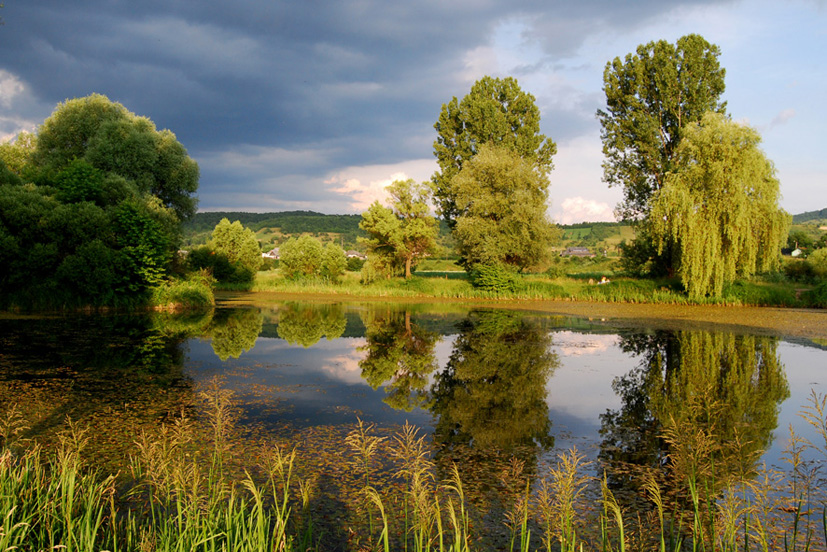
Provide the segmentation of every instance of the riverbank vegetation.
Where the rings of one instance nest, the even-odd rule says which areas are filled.
[[[813,394],[801,414],[816,430],[820,442],[808,442],[790,434],[783,467],[759,467],[755,455],[744,458],[739,447],[754,451],[754,443],[719,439],[714,420],[688,433],[676,422],[666,425],[661,436],[671,452],[661,468],[640,472],[602,472],[609,467],[594,465],[575,449],[560,453],[552,464],[530,468],[517,459],[504,459],[492,488],[500,498],[493,502],[449,457],[435,455],[425,438],[409,425],[388,435],[359,420],[338,446],[344,458],[339,481],[354,492],[330,497],[327,483],[303,471],[312,461],[291,445],[267,442],[255,454],[233,447],[236,415],[231,393],[214,383],[199,394],[203,409],[197,417],[179,416],[137,436],[125,472],[108,474],[91,467],[85,453],[91,434],[72,422],[50,450],[20,438],[27,427],[15,404],[5,410],[0,425],[0,545],[5,550],[309,550],[371,550],[460,551],[483,550],[827,550],[827,497],[818,461],[827,457],[827,396]],[[733,455],[741,460],[734,467],[717,463]]]
[[[157,130],[149,119],[135,115],[120,104],[98,94],[62,102],[40,127],[36,135],[23,134],[0,149],[0,309],[46,309],[100,307],[145,308],[160,293],[166,301],[176,295],[169,291],[181,287],[175,272],[181,221],[195,214],[199,167],[169,130]],[[207,298],[210,290],[194,280],[185,285],[191,290],[199,286],[200,302]]]

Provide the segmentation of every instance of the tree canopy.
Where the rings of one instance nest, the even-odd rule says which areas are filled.
[[[258,241],[254,232],[244,227],[238,220],[232,223],[224,217],[214,228],[209,245],[214,252],[224,254],[232,264],[236,264],[253,275],[261,267],[262,257]]]
[[[624,60],[616,58],[604,69],[604,89],[607,103],[606,110],[598,110],[597,115],[602,127],[604,180],[611,186],[623,186],[624,199],[616,212],[625,219],[642,219],[648,214],[652,195],[665,184],[667,174],[677,169],[676,151],[687,126],[699,122],[706,111],[724,113],[726,104],[720,100],[725,88],[725,70],[719,64],[720,49],[699,35],[691,34],[678,39],[675,45],[663,40],[638,46],[635,54],[628,54]]]
[[[363,215],[359,227],[368,233],[368,237],[359,240],[366,245],[371,262],[382,271],[394,273],[398,266],[404,266],[405,278],[410,278],[413,265],[419,259],[433,252],[436,246],[438,227],[436,219],[429,214],[428,200],[429,188],[410,179],[405,181],[399,180],[392,183],[387,189],[390,197],[390,208],[382,206],[378,201],[373,203]]]
[[[526,160],[542,175],[546,175],[552,168],[552,157],[556,152],[556,144],[540,132],[540,113],[533,96],[521,90],[516,80],[510,77],[501,79],[485,76],[473,85],[470,92],[459,102],[456,97],[443,106],[435,126],[438,136],[434,144],[434,151],[440,170],[432,176],[435,197],[440,215],[453,227],[461,211],[456,204],[456,194],[453,179],[468,161],[476,155],[484,144],[498,144],[513,151]]]
[[[736,278],[770,270],[778,265],[780,250],[786,240],[790,219],[789,215],[778,206],[779,186],[774,167],[759,148],[760,137],[754,129],[736,123],[721,114],[707,113],[700,123],[689,125],[675,155],[677,170],[668,175],[664,187],[654,195],[651,216],[652,234],[659,249],[674,242],[677,253],[677,273],[691,296],[722,295],[724,286]]]
[[[455,194],[455,204],[459,213],[454,233],[463,264],[469,269],[477,265],[505,264],[517,269],[524,269],[543,260],[550,244],[557,236],[547,217],[548,179],[533,163],[507,148],[486,143],[452,180]]]
[[[0,145],[0,300],[0,307],[16,306],[27,308],[91,305],[133,305],[147,300],[151,289],[168,277],[179,238],[180,217],[189,215],[195,207],[194,193],[198,183],[198,167],[169,131],[157,132],[149,119],[137,116],[103,96],[95,95],[61,103],[34,135],[21,134],[12,142]]]
[[[86,97],[73,99],[60,104],[38,129],[36,144],[31,156],[31,163],[39,173],[37,179],[40,184],[50,181],[77,159],[82,159],[105,174],[107,182],[124,182],[134,192],[155,196],[182,221],[194,214],[196,206],[195,193],[198,187],[199,171],[197,163],[189,157],[186,150],[169,130],[158,131],[152,121],[129,112],[122,104],[112,101],[98,93]]]

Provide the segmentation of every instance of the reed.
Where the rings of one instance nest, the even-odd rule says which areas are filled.
[[[233,448],[227,444],[234,425],[232,396],[216,386],[208,388],[203,399],[212,413],[196,421],[182,414],[160,428],[157,434],[140,434],[128,473],[115,476],[100,473],[84,464],[83,455],[90,433],[71,421],[53,452],[47,453],[36,444],[12,450],[26,424],[13,405],[0,420],[4,446],[0,452],[0,550],[136,551],[319,550],[322,525],[311,519],[312,483],[297,474],[298,452],[271,444],[262,449],[258,461],[240,473],[232,467]],[[677,428],[665,432],[672,449],[666,472],[648,471],[641,481],[641,495],[652,507],[651,515],[630,509],[611,488],[607,476],[597,479],[585,473],[592,467],[575,448],[560,455],[545,473],[528,476],[521,461],[508,464],[501,480],[510,492],[503,520],[510,535],[506,548],[526,552],[539,550],[569,552],[592,550],[623,552],[631,550],[743,552],[776,550],[813,552],[826,550],[827,509],[820,463],[812,460],[813,453],[827,449],[827,398],[814,393],[801,415],[816,428],[820,441],[812,444],[791,433],[783,468],[728,473],[717,465],[713,424],[701,432],[684,434],[681,445]],[[376,436],[374,425],[360,422],[345,439],[362,491],[357,499],[368,512],[367,533],[334,545],[354,550],[467,552],[486,549],[482,515],[468,504],[460,466],[451,463],[447,479],[439,482],[427,440],[408,424],[390,438]],[[389,469],[401,486],[380,486],[379,470]],[[593,513],[588,505],[593,492],[598,492],[599,510]],[[392,468],[380,463],[380,458],[393,461]]]

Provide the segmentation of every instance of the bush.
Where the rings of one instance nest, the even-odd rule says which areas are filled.
[[[809,282],[813,280],[814,276],[812,265],[804,259],[789,259],[784,261],[783,268],[784,273],[789,280],[799,282]]]
[[[806,297],[810,306],[821,308],[827,308],[827,282],[823,282],[808,292]]]
[[[806,262],[809,266],[812,273],[815,277],[822,279],[827,278],[827,249],[817,249],[810,254],[807,259]]]
[[[202,271],[184,280],[172,280],[163,283],[152,289],[152,306],[177,309],[202,308],[215,305],[214,295],[211,287],[212,279],[208,272]]]
[[[518,277],[514,270],[507,266],[502,264],[478,264],[473,267],[469,274],[472,285],[476,288],[488,291],[501,292],[512,292],[516,290],[518,286]]]
[[[365,264],[365,260],[361,259],[357,257],[351,257],[347,259],[347,270],[352,272],[356,272],[360,271]]]

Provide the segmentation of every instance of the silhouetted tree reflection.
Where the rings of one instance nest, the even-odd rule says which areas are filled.
[[[753,472],[760,453],[770,447],[781,401],[790,396],[784,370],[777,353],[777,338],[700,331],[664,332],[623,337],[622,349],[641,357],[641,365],[626,375],[616,379],[612,386],[623,402],[620,410],[606,412],[602,417],[602,432],[601,458],[611,467],[609,473],[614,485],[635,485],[636,475],[643,471],[668,467],[674,485],[682,484],[690,471],[699,476],[714,472],[711,484],[722,483],[732,476],[745,477]]]
[[[423,407],[428,401],[428,396],[425,390],[430,374],[436,370],[438,366],[435,356],[435,345],[439,338],[438,334],[427,330],[411,322],[411,313],[407,309],[403,312],[388,309],[382,312],[371,310],[364,320],[366,330],[365,335],[367,343],[361,350],[367,353],[359,365],[362,371],[362,376],[374,390],[384,384],[387,395],[383,402],[394,408],[410,411],[415,407]]]
[[[255,307],[248,309],[227,309],[217,311],[214,317],[209,332],[211,336],[211,345],[216,355],[223,361],[231,358],[238,358],[243,352],[251,350],[255,345],[256,340],[262,331],[263,323],[263,317],[261,311]]]
[[[291,344],[297,344],[307,348],[315,344],[323,337],[332,340],[342,336],[346,328],[346,318],[342,306],[337,304],[313,305],[294,303],[288,303],[283,311],[279,311],[279,319],[277,331],[279,337]]]

